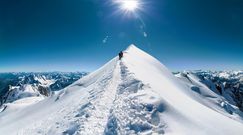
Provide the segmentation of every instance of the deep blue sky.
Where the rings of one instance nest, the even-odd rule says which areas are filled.
[[[143,0],[143,11],[139,11],[138,14],[146,26],[144,29],[140,29],[141,22],[134,16],[125,16],[116,12],[119,7],[111,4],[111,0],[0,0],[0,72],[11,71],[93,71],[115,56],[120,50],[124,49],[131,43],[135,44],[157,58],[169,68],[173,70],[196,69],[231,70],[232,69],[243,69],[243,0]],[[143,37],[143,31],[147,33],[147,37]],[[103,40],[108,36],[105,44]]]

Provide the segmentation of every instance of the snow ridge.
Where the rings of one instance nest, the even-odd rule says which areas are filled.
[[[105,83],[102,81],[100,89],[102,90],[96,92],[97,88],[94,88],[93,89],[89,91],[90,95],[89,99],[90,97],[89,107],[85,109],[79,109],[81,110],[85,110],[86,112],[82,114],[85,115],[86,119],[81,119],[79,133],[85,135],[89,135],[93,134],[93,135],[97,134],[102,134],[104,130],[104,128],[107,122],[109,112],[115,98],[116,94],[116,87],[117,89],[119,82],[120,84],[120,75],[119,70],[120,68],[118,62],[114,67],[114,71],[109,74],[113,75],[108,78],[104,78],[107,84],[105,87],[101,87]],[[96,98],[96,95],[100,96]],[[97,93],[101,92],[98,95]]]
[[[175,134],[184,135],[192,134],[203,135],[211,135],[215,134],[226,135],[232,134],[237,135],[241,135],[243,131],[243,121],[234,119],[240,119],[234,113],[230,114],[223,107],[226,105],[220,105],[223,98],[202,85],[197,79],[192,76],[188,76],[190,79],[182,77],[182,80],[175,77],[166,67],[153,57],[133,45],[124,51],[124,56],[121,61],[116,57],[96,71],[81,79],[57,93],[35,104],[16,110],[13,108],[8,109],[0,113],[0,133],[8,135],[94,135],[137,135],[166,134],[171,135]]]

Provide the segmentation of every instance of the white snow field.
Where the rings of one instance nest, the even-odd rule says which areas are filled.
[[[99,69],[83,78],[52,96],[38,102],[35,102],[27,106],[20,104],[24,101],[14,105],[10,105],[0,113],[0,134],[3,135],[130,135],[134,134],[149,135],[156,134],[179,135],[243,135],[243,129],[242,114],[233,106],[227,103],[225,99],[204,86],[194,78],[191,82],[182,77],[177,78],[163,65],[157,60],[136,47],[132,44],[124,53],[124,57],[119,62],[118,57],[116,57]],[[233,108],[231,113],[225,108],[225,104]]]

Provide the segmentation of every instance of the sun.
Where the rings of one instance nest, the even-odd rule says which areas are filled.
[[[137,0],[124,0],[120,1],[121,3],[120,2],[121,6],[121,9],[128,11],[131,11],[132,12],[139,8],[139,1]]]
[[[143,13],[145,6],[144,8],[145,2],[142,0],[111,0],[113,5],[115,6],[117,10],[113,13],[118,14],[122,14],[123,16],[132,17],[138,17],[138,16],[142,11]]]

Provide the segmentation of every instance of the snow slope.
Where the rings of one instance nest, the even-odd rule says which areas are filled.
[[[69,135],[91,135],[104,134],[108,135],[121,134],[151,134],[186,135],[190,134],[203,135],[210,135],[214,134],[227,135],[231,134],[240,135],[243,133],[243,123],[240,117],[231,117],[225,109],[220,109],[220,106],[216,106],[217,100],[211,101],[214,97],[220,98],[208,89],[204,89],[205,95],[211,94],[208,97],[197,95],[186,82],[175,77],[167,68],[154,58],[132,45],[124,52],[124,57],[120,62],[116,57],[99,69],[72,84],[58,93],[37,103],[17,110],[11,106],[0,113],[0,134],[7,134],[30,135],[37,134],[58,135],[62,134]]]

